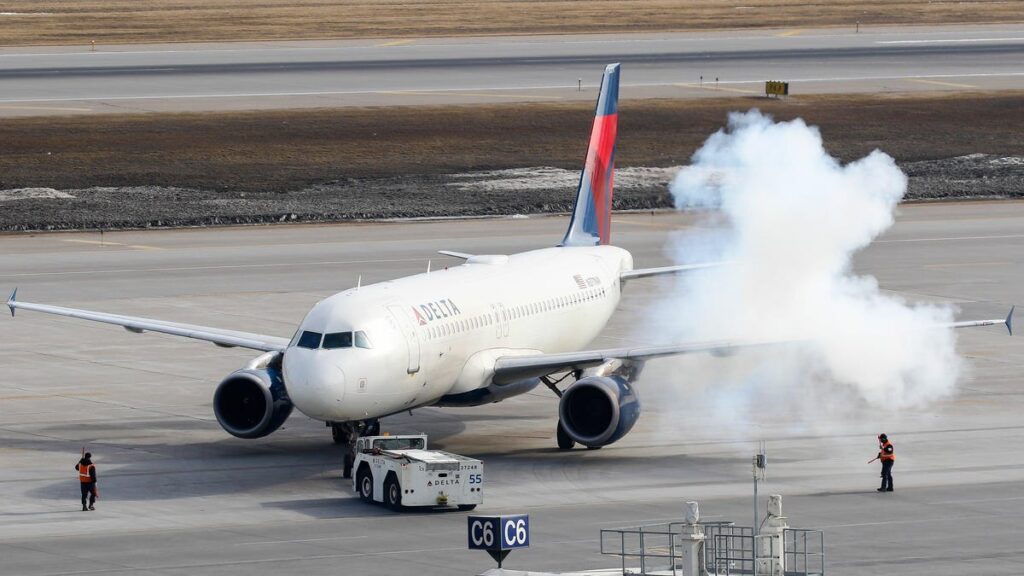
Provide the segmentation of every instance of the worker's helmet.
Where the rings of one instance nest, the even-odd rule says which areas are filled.
[[[879,433],[878,439],[883,442],[887,441],[887,435],[884,433],[880,434]]]
[[[92,454],[87,452],[84,454],[84,458],[87,459],[91,459]]]

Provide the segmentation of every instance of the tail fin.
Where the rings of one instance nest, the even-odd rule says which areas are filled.
[[[610,243],[610,223],[613,189],[614,158],[617,133],[617,110],[620,64],[611,64],[606,67],[598,97],[593,128],[584,168],[581,174],[576,201],[569,228],[562,242],[562,246],[587,246]]]

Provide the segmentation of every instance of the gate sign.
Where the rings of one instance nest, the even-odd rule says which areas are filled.
[[[528,515],[495,516],[468,516],[468,547],[472,550],[498,551],[529,547],[529,520]]]

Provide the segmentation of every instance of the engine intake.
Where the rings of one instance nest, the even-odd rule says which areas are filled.
[[[224,430],[236,437],[247,439],[253,439],[263,437],[277,430],[291,414],[293,407],[288,397],[280,367],[280,359],[278,355],[266,360],[262,356],[245,368],[232,373],[219,384],[214,394],[213,405],[215,416]]]
[[[568,388],[562,395],[559,405],[559,414],[564,431],[575,441],[589,447],[598,447],[612,444],[629,432],[640,416],[639,399],[629,382],[620,376],[590,376],[580,380]]]

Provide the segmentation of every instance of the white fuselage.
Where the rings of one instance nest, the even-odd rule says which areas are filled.
[[[500,356],[578,351],[599,335],[620,301],[620,273],[634,267],[629,251],[609,246],[548,248],[507,256],[474,256],[459,266],[347,290],[319,302],[308,313],[284,355],[284,380],[294,406],[310,417],[326,421],[341,422],[374,418],[438,402],[444,397],[465,394],[489,386],[495,360]],[[351,341],[336,336],[315,347],[316,335],[363,332],[353,345],[327,349],[328,342]],[[305,347],[297,345],[306,331]]]

